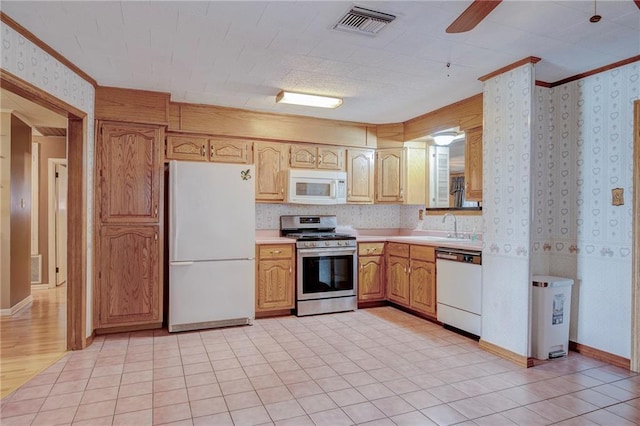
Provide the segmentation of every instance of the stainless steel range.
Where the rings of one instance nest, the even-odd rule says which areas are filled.
[[[345,234],[339,234],[334,231],[337,225],[336,216],[320,215],[316,216],[280,216],[281,235],[297,239],[296,248],[297,267],[296,286],[296,314],[300,316],[353,310],[357,309],[356,244],[355,237]]]

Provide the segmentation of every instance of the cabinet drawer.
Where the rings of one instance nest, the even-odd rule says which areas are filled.
[[[260,259],[289,258],[293,256],[293,245],[260,245],[258,249],[258,254]]]
[[[358,244],[358,256],[366,256],[379,255],[383,254],[384,250],[384,242],[378,243],[362,243]]]
[[[411,253],[411,258],[414,259],[424,260],[430,262],[435,262],[435,248],[430,246],[416,245],[411,245],[410,251]]]
[[[407,244],[391,242],[387,244],[387,252],[389,255],[401,257],[409,257],[409,245]]]

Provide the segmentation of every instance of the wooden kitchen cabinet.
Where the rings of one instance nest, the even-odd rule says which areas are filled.
[[[208,141],[206,137],[202,137],[183,135],[167,135],[166,150],[166,159],[198,161],[206,161],[208,154]]]
[[[403,183],[405,179],[405,163],[404,150],[401,148],[393,149],[381,149],[376,152],[376,169],[377,173],[376,180],[376,202],[398,202],[403,201],[404,195]]]
[[[434,247],[418,245],[411,245],[410,250],[410,307],[415,310],[434,317],[436,316],[436,276],[435,251]]]
[[[436,285],[435,250],[432,246],[412,245],[397,243],[388,243],[387,249],[388,263],[387,279],[388,285],[387,298],[391,301],[432,317],[436,317]]]
[[[160,206],[160,184],[162,176],[161,150],[163,138],[163,129],[158,126],[105,122],[100,125],[97,146],[97,154],[99,197],[99,220],[104,223],[158,222]]]
[[[285,202],[285,178],[284,173],[287,169],[286,162],[288,148],[287,144],[267,142],[254,142],[254,152],[256,183],[255,197],[257,202]]]
[[[410,301],[409,282],[409,245],[405,244],[389,242],[386,247],[387,253],[387,298],[392,301],[408,307]]]
[[[375,243],[362,243],[358,244],[358,301],[380,301],[386,299],[384,257],[384,242]]]
[[[347,161],[347,202],[352,203],[374,203],[375,188],[374,175],[375,177],[374,160],[374,151],[367,149],[354,149],[348,148],[346,153]]]
[[[138,326],[148,324],[160,327],[162,323],[162,288],[161,283],[162,265],[158,225],[118,226],[103,226],[100,231],[100,242],[97,255],[99,272],[96,280],[97,329],[102,329],[120,326]]]
[[[295,251],[292,244],[285,244],[283,245],[258,245],[256,251],[257,264],[256,283],[256,312],[265,312],[277,310],[294,309],[295,279],[295,260],[294,255]]]
[[[465,154],[465,201],[477,201],[482,202],[482,165],[483,161],[482,150],[482,127],[476,127],[476,128],[465,130],[466,139]]]
[[[162,280],[163,234],[163,183],[162,154],[164,138],[163,128],[159,126],[116,122],[99,122],[96,143],[96,180],[95,184],[96,210],[95,215],[96,243],[94,277],[94,324],[97,332],[161,327],[163,320]]]
[[[213,138],[205,136],[185,135],[171,134],[167,136],[167,142],[166,155],[167,159],[198,161],[206,161],[232,163],[248,164],[252,163],[252,141],[224,138]]]
[[[406,147],[400,148],[380,149],[376,151],[376,202],[388,202],[424,205],[426,200],[426,147]]]
[[[290,166],[293,168],[305,168],[331,170],[344,170],[344,163],[345,149],[341,147],[304,145],[291,145],[290,152]]]
[[[210,161],[217,162],[248,164],[252,163],[252,147],[253,143],[251,141],[220,138],[216,138],[214,139],[209,139],[209,157]]]

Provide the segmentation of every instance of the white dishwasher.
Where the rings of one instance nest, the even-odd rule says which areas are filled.
[[[445,324],[479,337],[481,332],[482,298],[482,254],[478,251],[463,250],[444,248],[437,248],[436,253],[437,307],[437,320]]]

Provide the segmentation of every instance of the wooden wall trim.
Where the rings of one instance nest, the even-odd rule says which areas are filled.
[[[87,133],[87,117],[83,119],[73,118],[68,119],[67,143],[68,185],[68,234],[67,243],[68,247],[67,266],[68,275],[67,288],[67,348],[73,350],[86,348],[86,255],[87,240],[86,225],[86,202],[83,172],[84,149],[83,142]]]
[[[535,83],[536,86],[542,87],[549,88],[553,87],[552,83],[545,82],[540,80],[536,80]]]
[[[161,125],[166,126],[169,122],[169,111],[170,93],[148,91],[144,90],[129,89],[101,86],[97,86],[95,96],[95,118],[98,120],[110,120],[123,122]]]
[[[47,44],[41,40],[31,32],[4,13],[0,11],[0,20],[40,48],[84,79],[95,87],[97,84],[96,80],[83,71]]]
[[[607,65],[579,74],[551,83],[549,87],[554,87],[558,86],[590,76],[601,73],[605,71],[623,66],[635,62],[640,61],[640,55],[638,55],[633,57],[623,60]]]
[[[632,318],[631,354],[631,362],[630,369],[636,372],[640,372],[640,218],[640,175],[640,100],[634,101],[634,132],[633,177],[634,186],[633,201],[633,232],[632,267],[632,307],[631,314]]]
[[[302,116],[259,112],[233,108],[205,105],[171,102],[169,106],[169,131],[207,134],[221,136],[232,136],[269,141],[302,142],[344,146],[371,147],[371,137],[368,141],[368,129],[373,125],[364,123],[334,120]]]
[[[485,75],[478,78],[480,81],[484,82],[496,76],[526,64],[530,63],[534,64],[542,60],[540,57],[531,56],[501,68],[491,73]]]
[[[0,68],[0,87],[18,95],[50,110],[66,117],[69,113],[77,117],[82,117],[87,116],[85,112],[53,96],[30,83],[20,78],[5,70]]]
[[[526,368],[533,367],[533,360],[528,358],[527,356],[521,355],[501,347],[480,338],[479,344],[479,348],[512,362],[519,366]]]
[[[479,127],[483,125],[483,93],[472,96],[434,111],[427,113],[404,122],[404,141],[408,141],[440,131],[459,126],[463,130]]]
[[[599,361],[605,362],[618,367],[626,369],[630,369],[630,360],[626,358],[613,354],[594,348],[571,341],[569,341],[569,349]]]

